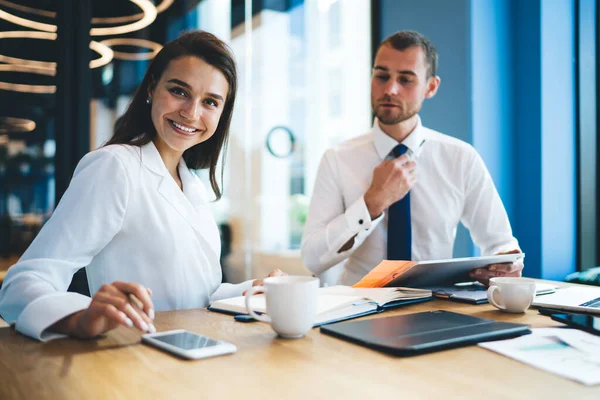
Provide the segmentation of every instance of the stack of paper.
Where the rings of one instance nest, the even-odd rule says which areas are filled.
[[[482,347],[499,353],[535,367],[587,385],[595,385],[600,384],[600,337],[579,330],[558,328],[545,328],[541,329],[532,329],[533,334],[512,339],[478,344]]]

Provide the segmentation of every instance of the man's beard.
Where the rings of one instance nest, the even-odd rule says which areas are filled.
[[[379,106],[372,104],[372,108],[379,122],[385,125],[394,125],[410,119],[420,111],[420,105],[415,106],[410,108],[411,109],[406,109],[403,107],[394,108],[388,111],[381,110]],[[384,99],[384,102],[388,102],[388,99]]]

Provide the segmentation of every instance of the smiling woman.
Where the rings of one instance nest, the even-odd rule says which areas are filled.
[[[106,144],[130,144],[140,146],[152,141],[158,146],[169,144],[168,148],[182,153],[187,166],[192,169],[208,168],[212,188],[218,200],[221,196],[221,191],[216,178],[216,167],[221,151],[227,142],[237,86],[237,77],[234,62],[225,44],[212,35],[202,32],[206,37],[202,41],[198,40],[199,33],[186,34],[165,46],[152,62],[129,107],[117,125],[114,135]],[[186,128],[202,129],[202,133],[189,136]],[[168,171],[176,176],[172,162]],[[168,137],[169,133],[184,135],[181,139],[176,136]],[[170,157],[171,151],[166,151],[163,157]],[[203,147],[194,145],[204,142]],[[179,124],[179,129],[172,122]]]
[[[105,146],[86,155],[78,165],[68,189],[54,213],[24,255],[7,273],[0,294],[0,315],[20,332],[41,340],[62,336],[93,337],[122,325],[153,333],[155,311],[206,307],[211,300],[240,295],[257,281],[250,280],[236,285],[221,283],[220,241],[217,227],[209,208],[206,189],[191,169],[208,168],[213,191],[218,198],[221,192],[215,176],[217,160],[227,140],[236,91],[236,67],[229,49],[223,42],[207,32],[197,31],[187,33],[164,47],[152,62],[128,109],[118,123],[114,134]],[[82,267],[86,268],[90,292],[93,298],[66,291],[74,273]]]

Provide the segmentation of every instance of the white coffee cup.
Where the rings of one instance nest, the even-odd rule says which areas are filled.
[[[534,280],[525,278],[513,277],[496,277],[490,279],[490,286],[487,292],[487,296],[490,303],[502,311],[512,313],[521,313],[527,310],[535,298],[536,292],[536,285]]]
[[[319,278],[304,276],[279,276],[277,277],[270,277],[263,280],[263,286],[254,286],[246,294],[245,302],[248,313],[257,320],[270,323],[273,330],[283,338],[301,338],[311,329],[315,321],[317,305],[317,290],[319,286]],[[266,315],[258,315],[251,307],[250,302],[252,295],[265,292],[266,302]]]

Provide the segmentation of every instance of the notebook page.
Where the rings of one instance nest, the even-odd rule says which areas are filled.
[[[338,310],[353,304],[355,302],[359,302],[365,300],[360,297],[356,296],[330,294],[326,293],[322,293],[319,291],[318,295],[317,310],[317,314],[325,313],[334,310]],[[240,313],[247,313],[245,303],[245,297],[243,296],[219,300],[210,305],[218,309],[224,309]],[[250,302],[252,309],[258,312],[266,313],[266,300],[264,294],[260,294],[251,297]]]
[[[342,309],[352,305],[355,303],[364,303],[366,300],[356,296],[338,295],[334,295],[322,293],[319,293],[318,297],[317,308],[317,315],[325,314],[325,313],[333,311]]]
[[[245,302],[245,296],[236,297],[219,300],[212,303],[211,306],[219,309],[223,309],[239,313],[247,313]],[[265,296],[262,294],[251,296],[250,303],[251,307],[256,311],[260,313],[266,312],[266,305]]]
[[[339,285],[319,289],[319,294],[326,294],[352,296],[360,298],[370,299],[381,305],[397,300],[430,297],[431,295],[431,291],[420,289],[390,288],[354,288],[352,287]]]

